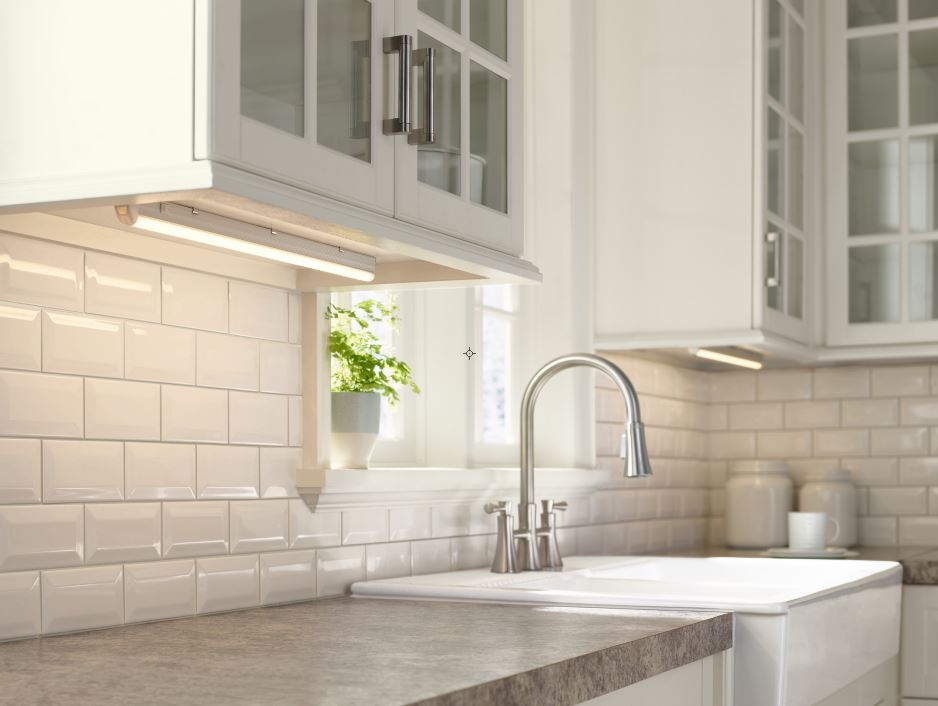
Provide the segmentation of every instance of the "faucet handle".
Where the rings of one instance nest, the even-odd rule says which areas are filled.
[[[484,505],[484,511],[489,514],[507,515],[511,515],[512,511],[512,501],[500,501],[493,503],[491,502]]]
[[[542,514],[548,514],[555,511],[565,511],[568,509],[568,505],[567,501],[556,501],[549,499],[541,499],[541,510]]]

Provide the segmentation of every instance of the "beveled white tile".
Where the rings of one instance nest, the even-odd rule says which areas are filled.
[[[899,464],[900,483],[903,485],[909,485],[913,486],[922,485],[938,486],[938,457],[930,456],[932,457],[914,458],[904,458],[900,459]]]
[[[779,370],[760,372],[757,377],[758,400],[802,400],[811,399],[813,378],[811,370]]]
[[[4,303],[0,303],[0,367],[39,371],[41,367],[41,310],[30,307]]]
[[[899,470],[898,460],[894,458],[844,458],[841,463],[842,467],[850,471],[854,483],[859,486],[891,486],[899,484]]]
[[[901,425],[934,425],[938,424],[938,398],[932,397],[926,398],[913,398],[901,400]]]
[[[458,536],[468,534],[470,529],[470,506],[466,504],[445,504],[432,507],[431,515],[432,529],[432,537]]]
[[[85,382],[85,436],[90,438],[136,440],[158,440],[160,436],[160,390],[157,384],[87,378]]]
[[[280,395],[240,392],[229,392],[230,443],[286,446],[288,441],[288,422],[287,397]]]
[[[250,607],[259,605],[259,575],[258,556],[254,554],[242,556],[214,557],[197,560],[197,613],[215,612]]]
[[[771,430],[783,428],[783,403],[771,402],[763,402],[761,403],[746,403],[731,405],[729,409],[729,430]],[[672,426],[687,426],[683,425],[672,424]]]
[[[806,429],[839,427],[840,423],[840,405],[838,401],[797,401],[785,403],[785,428],[790,429]]]
[[[160,620],[196,614],[196,573],[194,560],[190,560],[166,561],[126,565],[124,578],[125,598],[125,623],[146,621]]]
[[[452,565],[455,570],[485,567],[489,562],[487,551],[487,535],[464,537],[455,537],[451,539]]]
[[[259,497],[258,484],[259,472],[258,449],[254,447],[224,446],[205,446],[199,445],[197,453],[198,498],[255,499]]]
[[[301,346],[283,343],[260,341],[260,391],[267,392],[296,395],[301,394]]]
[[[159,322],[161,313],[160,300],[160,266],[152,263],[89,251],[85,256],[85,307],[87,312],[142,321]]]
[[[0,439],[0,504],[26,503],[41,502],[41,442],[37,439]]]
[[[899,422],[899,411],[898,399],[858,399],[856,400],[843,400],[842,405],[842,427],[864,427],[897,426]]]
[[[927,491],[925,487],[903,487],[876,487],[870,488],[868,498],[870,515],[927,515]]]
[[[46,440],[42,442],[43,470],[43,498],[45,503],[123,500],[124,482],[124,446],[119,442],[78,441],[64,440]]]
[[[365,549],[366,553],[366,576],[367,580],[394,578],[411,575],[411,546],[409,542],[394,542],[396,543],[375,544],[367,545]]]
[[[756,374],[748,372],[728,372],[726,373],[715,373],[710,377],[711,385],[710,398],[712,402],[731,402],[754,401],[756,397]]]
[[[291,447],[303,447],[303,419],[302,396],[289,397],[288,406],[288,442]]]
[[[125,446],[125,497],[129,500],[179,500],[194,499],[196,495],[196,461],[195,446],[184,444],[149,443],[127,442]]]
[[[81,564],[83,557],[83,507],[79,505],[10,505],[0,507],[0,571],[8,571],[68,566]]]
[[[754,458],[756,451],[756,438],[753,432],[715,432],[710,434],[710,445],[712,457],[716,459],[745,459]]]
[[[898,522],[896,517],[859,517],[859,545],[867,547],[896,546],[898,542]]]
[[[195,384],[195,332],[188,329],[151,324],[128,322],[125,326],[125,374],[127,378],[157,382],[184,384]]]
[[[40,575],[38,571],[0,574],[0,641],[15,638],[37,635],[41,632],[40,589]]]
[[[588,555],[602,554],[603,548],[603,527],[596,525],[591,525],[578,528],[578,550],[581,554]],[[417,573],[415,567],[415,574]]]
[[[298,293],[290,293],[288,297],[288,342],[297,344],[301,343],[302,337],[302,296]]]
[[[83,433],[83,404],[84,392],[82,378],[74,377],[22,372],[0,371],[0,435],[20,436],[67,437],[81,437]]]
[[[296,485],[297,470],[302,467],[302,448],[260,448],[260,493],[262,498],[281,498],[298,496]]]
[[[79,311],[83,309],[84,278],[83,273],[84,252],[80,250],[40,240],[0,234],[0,299],[15,302]]]
[[[451,553],[450,540],[446,538],[411,542],[412,574],[417,575],[450,571],[452,558]]]
[[[166,502],[162,504],[162,548],[164,558],[174,558],[227,553],[229,528],[228,503],[221,501],[200,501],[196,502]]]
[[[762,458],[785,458],[810,456],[812,452],[812,439],[810,431],[780,431],[776,432],[759,432],[757,436],[757,457]]]
[[[118,378],[123,376],[123,322],[71,313],[44,311],[42,317],[42,330],[43,342],[42,349],[43,371]]]
[[[161,508],[159,503],[117,503],[113,504],[85,504],[85,546],[86,564],[117,563],[156,560],[161,558]]]
[[[871,434],[871,455],[878,456],[926,455],[929,450],[929,430],[925,427],[907,427],[909,428],[886,429],[872,429]]]
[[[366,576],[365,565],[365,546],[360,546],[322,549],[317,551],[317,597],[344,595],[348,592],[352,583],[363,580]]]
[[[230,303],[230,333],[275,341],[287,341],[289,334],[288,299],[286,290],[231,280],[229,289]]]
[[[899,517],[898,522],[898,542],[900,546],[911,547],[934,547],[935,539],[938,534],[938,517]]]
[[[819,457],[854,456],[864,456],[868,454],[869,446],[869,432],[864,429],[834,430],[814,431],[814,456]]]
[[[869,397],[871,389],[870,369],[865,367],[837,367],[833,368],[822,368],[814,370],[814,393],[815,399],[841,399]]]
[[[197,382],[199,386],[220,387],[230,389],[257,390],[259,385],[259,342],[255,339],[200,331],[197,335]]]
[[[872,382],[872,396],[877,397],[886,397],[928,395],[930,391],[930,374],[928,366],[914,366],[903,365],[873,368],[871,372]]]
[[[169,441],[224,443],[228,442],[228,391],[189,387],[162,385],[162,440]]]
[[[266,605],[314,599],[316,595],[316,553],[313,549],[303,551],[289,551],[260,554],[260,578],[261,604]]]
[[[388,541],[388,510],[381,508],[366,508],[362,509],[342,511],[342,544],[357,544]]]
[[[288,548],[288,512],[287,499],[272,500],[232,501],[230,505],[230,544],[232,553],[239,553],[282,550]]]
[[[219,277],[165,266],[162,269],[162,323],[172,325],[205,330],[225,332],[228,330],[228,280]]]
[[[432,535],[430,506],[396,507],[390,507],[389,512],[389,537],[390,541],[429,539]]]
[[[290,547],[293,549],[332,546],[341,545],[341,513],[328,511],[312,512],[302,499],[289,499],[289,509]]]
[[[42,572],[42,632],[46,634],[112,626],[122,624],[124,618],[122,565],[53,570]]]

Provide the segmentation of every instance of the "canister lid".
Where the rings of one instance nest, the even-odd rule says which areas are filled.
[[[733,462],[730,468],[730,473],[749,473],[786,474],[788,471],[788,466],[784,461],[778,460],[741,460]]]
[[[849,470],[841,468],[835,468],[807,476],[807,482],[852,482],[852,475]]]

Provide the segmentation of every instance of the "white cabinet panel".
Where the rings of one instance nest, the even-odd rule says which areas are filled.
[[[904,697],[913,697],[938,699],[938,586],[903,586],[902,626],[901,631],[902,638],[901,651],[902,659],[901,692]]]

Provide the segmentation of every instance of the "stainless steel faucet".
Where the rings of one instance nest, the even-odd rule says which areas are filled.
[[[534,455],[533,432],[534,408],[538,395],[548,380],[560,371],[579,366],[593,367],[605,373],[615,382],[625,401],[627,421],[620,442],[620,457],[625,459],[624,476],[629,477],[641,477],[652,475],[636,391],[624,372],[608,360],[592,354],[570,354],[552,360],[535,373],[527,385],[521,401],[520,468],[520,499],[517,530],[513,528],[512,503],[508,501],[487,504],[484,511],[498,515],[498,537],[492,571],[498,573],[513,573],[529,570],[561,570],[563,565],[556,539],[556,512],[567,509],[567,503],[548,500],[541,500],[540,524],[538,524],[538,507],[534,500]]]

